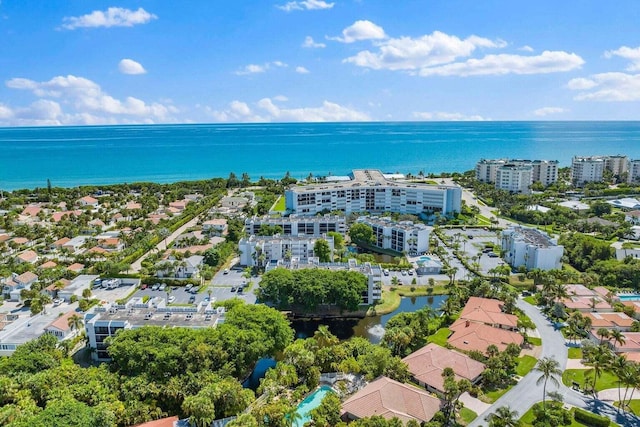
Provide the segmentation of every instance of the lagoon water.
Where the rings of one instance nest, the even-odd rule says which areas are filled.
[[[416,122],[373,123],[230,124],[0,128],[0,190],[45,187],[48,178],[54,186],[70,186],[144,181],[165,182],[228,176],[231,171],[239,176],[246,171],[253,180],[263,176],[267,178],[281,178],[288,170],[294,178],[303,178],[312,173],[317,176],[346,174],[355,168],[378,168],[387,172],[435,173],[471,170],[479,158],[515,158],[559,160],[562,166],[569,166],[573,155],[627,154],[631,158],[640,158],[640,122]]]

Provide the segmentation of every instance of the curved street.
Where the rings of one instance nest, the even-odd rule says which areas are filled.
[[[536,403],[542,401],[543,387],[536,384],[539,374],[533,370],[524,377],[508,392],[501,397],[489,408],[470,423],[468,427],[475,427],[487,425],[485,418],[501,406],[507,406],[512,410],[516,410],[520,417]],[[537,308],[520,299],[516,304],[536,325],[542,340],[542,351],[540,357],[552,357],[558,361],[562,370],[566,366],[568,355],[564,337],[542,314]],[[548,382],[547,391],[556,391],[563,395],[565,404],[582,408],[608,417],[617,423],[624,426],[640,427],[640,417],[622,411],[618,413],[616,407],[573,390],[563,385],[560,378],[560,388]]]

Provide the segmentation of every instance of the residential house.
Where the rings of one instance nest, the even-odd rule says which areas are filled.
[[[456,381],[463,379],[467,379],[473,384],[478,383],[485,368],[484,364],[473,359],[466,355],[459,352],[442,347],[434,343],[430,343],[406,357],[403,360],[407,365],[414,382],[419,384],[431,392],[440,393],[444,393],[444,381],[442,374],[445,368],[449,368],[453,369]]]
[[[42,270],[45,269],[49,269],[57,267],[57,263],[56,263],[53,261],[49,260],[42,264],[37,267]]]
[[[173,417],[168,417],[135,425],[134,427],[189,427],[192,425],[186,420],[181,420],[176,416],[171,416]]]
[[[32,250],[27,250],[17,255],[16,260],[21,263],[26,263],[33,264],[37,263],[37,262],[39,258],[36,252]]]
[[[640,320],[640,301],[623,301],[622,304],[627,307],[631,307],[633,309],[634,313],[634,317],[639,320]]]
[[[67,271],[68,270],[75,273],[79,273],[84,269],[85,265],[80,263],[73,263],[67,267]]]
[[[640,210],[632,210],[634,211],[629,211],[625,213],[625,221],[630,223],[633,225],[640,225]]]
[[[50,248],[53,250],[58,250],[60,249],[71,240],[67,237],[63,237],[63,238],[57,240],[51,244]]]
[[[591,321],[592,328],[597,330],[601,328],[614,329],[624,332],[630,331],[634,320],[622,312],[603,313],[595,312],[588,312],[584,314],[584,318],[589,318]]]
[[[26,216],[33,217],[37,217],[38,215],[42,210],[41,206],[35,205],[29,205],[22,211],[21,215]]]
[[[605,202],[614,207],[616,207],[624,211],[629,211],[640,210],[640,201],[635,198],[620,198],[622,199],[617,199]]]
[[[109,252],[115,252],[120,251],[124,249],[124,244],[119,238],[115,237],[108,237],[100,238],[100,235],[98,238],[98,246],[105,250]]]
[[[11,301],[20,301],[21,299],[20,293],[24,289],[30,289],[32,284],[38,280],[38,276],[32,272],[28,271],[19,275],[13,272],[10,278],[4,281],[3,294],[4,299]]]
[[[480,323],[497,328],[506,329],[516,331],[518,330],[517,324],[518,320],[517,316],[503,312],[503,303],[499,300],[476,297],[470,297],[467,303],[461,312],[458,321],[470,321],[474,323]]]
[[[367,385],[349,398],[342,405],[341,414],[344,420],[355,420],[375,416],[380,416],[386,419],[398,418],[404,424],[411,420],[421,423],[425,423],[431,420],[436,413],[440,410],[441,404],[440,400],[432,396],[427,392],[385,377],[381,377]]]
[[[467,351],[479,351],[485,354],[488,346],[495,345],[499,351],[504,351],[509,344],[515,344],[521,346],[524,341],[523,336],[519,333],[508,330],[497,328],[481,323],[475,323],[468,320],[458,320],[448,328],[454,333],[447,340],[448,344],[460,350]]]
[[[199,255],[193,255],[193,256],[186,258],[181,261],[177,261],[173,258],[170,258],[164,261],[159,262],[158,265],[160,266],[168,262],[174,265],[171,272],[173,277],[178,278],[190,278],[197,277],[202,266],[204,257]],[[171,273],[168,269],[157,270],[157,277],[166,277]]]
[[[90,196],[85,196],[78,200],[77,203],[81,206],[96,208],[99,206],[99,201],[96,199]]]
[[[85,236],[76,236],[62,246],[62,248],[70,252],[71,253],[77,253],[81,250],[83,245],[85,244],[89,237]]]
[[[174,209],[178,211],[176,212],[182,212],[190,201],[188,200],[177,200],[179,201],[170,202],[169,204],[169,208],[173,208]]]
[[[60,316],[44,328],[45,333],[48,333],[55,336],[60,341],[70,338],[78,334],[82,329],[73,329],[69,323],[69,319],[74,315],[79,315],[74,309]]]
[[[223,218],[216,218],[209,220],[202,222],[202,228],[204,232],[214,235],[218,235],[218,236],[226,234],[227,230],[227,220]]]

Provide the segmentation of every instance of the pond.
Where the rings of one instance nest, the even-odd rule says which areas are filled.
[[[438,295],[434,296],[426,296],[402,298],[400,306],[396,310],[391,313],[379,316],[373,316],[360,319],[302,319],[292,320],[291,324],[296,333],[296,338],[305,338],[313,336],[313,335],[320,325],[327,325],[331,333],[332,333],[342,340],[350,338],[354,336],[367,338],[371,343],[378,343],[382,338],[384,334],[384,329],[389,319],[398,314],[404,312],[413,312],[423,307],[428,306],[438,309],[443,302],[447,299],[448,295]]]

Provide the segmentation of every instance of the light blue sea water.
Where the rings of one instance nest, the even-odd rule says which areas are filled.
[[[166,182],[228,176],[232,171],[239,175],[246,171],[252,177],[281,178],[287,170],[295,178],[304,178],[310,173],[317,175],[343,175],[355,168],[378,168],[388,172],[432,173],[471,170],[478,159],[500,157],[559,160],[562,166],[569,166],[573,155],[625,154],[633,158],[640,158],[640,122],[411,122],[403,123],[257,124],[155,125],[125,126],[12,128],[0,128],[0,188],[7,190],[45,186],[48,178],[54,187],[143,181]]]

